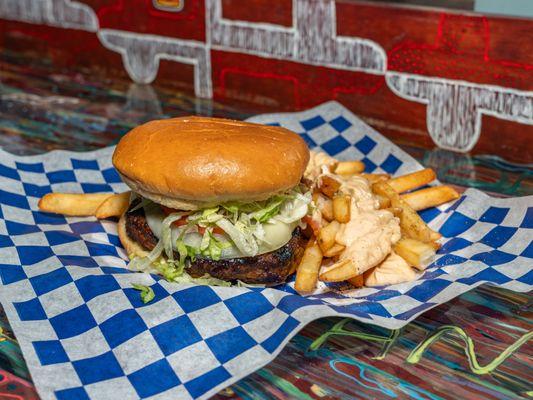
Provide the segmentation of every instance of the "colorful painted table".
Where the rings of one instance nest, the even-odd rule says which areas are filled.
[[[331,318],[318,320],[308,326],[292,339],[283,351],[272,363],[218,394],[216,398],[297,398],[301,399],[372,398],[400,398],[433,399],[447,398],[498,399],[532,398],[533,346],[528,342],[532,329],[531,296],[487,287],[480,287],[426,313],[401,331],[390,331],[350,321]],[[58,148],[82,151],[103,147],[115,143],[121,135],[137,124],[158,117],[197,114],[244,118],[259,110],[238,108],[199,99],[160,88],[136,84],[120,79],[101,81],[77,71],[57,71],[43,60],[26,59],[4,52],[0,57],[0,145],[10,152],[21,154],[35,154]],[[519,196],[533,194],[532,170],[525,166],[508,163],[496,157],[460,155],[437,149],[427,150],[414,144],[401,146],[426,165],[438,171],[439,179],[459,187],[473,186],[494,194]],[[4,316],[0,310],[0,399],[38,399],[16,341]]]

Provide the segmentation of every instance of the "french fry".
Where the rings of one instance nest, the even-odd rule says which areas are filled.
[[[440,233],[433,230],[431,230],[430,237],[432,242],[435,242],[441,239],[442,237],[442,235]],[[440,249],[440,244],[439,247]]]
[[[402,208],[396,207],[391,207],[383,209],[386,210],[392,213],[395,216],[399,218],[402,212]]]
[[[425,223],[417,213],[409,207],[402,207],[402,211],[399,217],[400,221],[400,226],[402,233],[406,236],[410,238],[416,239],[426,243],[432,241],[432,231]]]
[[[320,193],[313,194],[313,199],[314,203],[320,212],[323,218],[328,221],[332,221],[334,219],[333,212],[333,207],[332,200],[326,197]]]
[[[459,194],[456,190],[449,186],[437,186],[423,189],[402,195],[401,199],[405,201],[410,207],[416,211],[422,210],[440,205],[459,198]]]
[[[39,200],[38,206],[41,211],[66,215],[69,216],[90,216],[95,215],[97,209],[103,202],[113,195],[112,193],[75,194],[61,193],[48,193]]]
[[[106,199],[98,208],[95,214],[96,218],[100,219],[112,217],[119,217],[125,212],[126,212],[129,206],[131,193],[130,191],[122,193],[113,195]]]
[[[303,220],[307,225],[306,231],[310,232],[309,237],[313,235],[317,236],[320,230],[322,224],[322,220],[321,219],[317,219],[312,216],[308,215],[306,215],[303,219]]]
[[[435,243],[426,243],[416,240],[408,238],[401,238],[393,247],[395,253],[402,257],[408,264],[420,270],[424,270],[434,256],[439,245]]]
[[[345,247],[346,246],[336,243],[333,246],[323,253],[324,257],[328,257],[328,258],[337,256],[344,251]]]
[[[388,181],[390,179],[390,175],[388,174],[374,174],[368,173],[370,174],[363,174],[362,176],[366,179],[367,179],[370,184],[376,183],[384,181]]]
[[[397,193],[402,193],[414,189],[418,188],[425,185],[430,182],[436,179],[436,173],[431,169],[427,168],[419,171],[414,172],[410,174],[403,175],[389,180],[388,183]]]
[[[325,252],[334,246],[335,242],[335,238],[337,233],[340,228],[340,223],[334,220],[324,227],[320,229],[317,239],[318,244],[323,252]]]
[[[360,274],[359,269],[355,266],[351,260],[346,259],[337,262],[330,266],[325,268],[321,274],[320,272],[319,278],[321,281],[330,282],[336,282],[345,281],[356,276]]]
[[[346,223],[350,221],[350,207],[351,201],[350,196],[346,195],[338,195],[334,197],[332,202],[333,216],[335,220],[341,223]]]
[[[335,179],[331,177],[326,175],[321,177],[321,180],[319,188],[321,192],[325,195],[330,198],[334,198],[333,197],[340,187],[341,183]]]
[[[400,227],[404,235],[410,238],[416,239],[427,243],[435,240],[435,235],[439,235],[430,229],[418,214],[406,202],[402,200],[397,192],[386,182],[381,182],[373,185],[372,190],[377,194],[390,198],[391,206],[393,207],[402,209],[399,215],[400,223]]]
[[[296,274],[295,289],[299,292],[310,292],[315,289],[322,260],[322,253],[315,239],[312,239],[309,243],[305,250],[301,261],[297,269]]]
[[[352,175],[360,173],[365,170],[365,164],[360,161],[339,161],[336,166],[334,170],[334,174],[345,175]]]
[[[391,205],[390,199],[387,197],[379,194],[375,194],[378,199],[379,203],[379,208],[382,209],[389,208]]]
[[[361,274],[354,277],[348,279],[347,281],[355,287],[358,288],[360,288],[364,286],[364,276],[365,275]]]
[[[398,193],[394,191],[390,185],[386,182],[379,182],[372,185],[372,190],[378,197],[380,203],[387,206],[383,208],[396,207],[400,207],[400,197]]]

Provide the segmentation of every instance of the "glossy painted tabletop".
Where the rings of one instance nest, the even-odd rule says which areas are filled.
[[[316,320],[293,338],[279,356],[270,364],[218,394],[217,398],[269,399],[274,398],[321,399],[351,398],[372,399],[392,398],[437,399],[501,399],[532,398],[533,348],[526,335],[532,331],[531,296],[488,287],[480,287],[424,314],[401,331],[393,332],[360,323],[332,318]],[[155,87],[135,84],[123,79],[98,79],[79,71],[63,71],[55,69],[44,60],[28,59],[5,53],[0,55],[0,146],[15,154],[36,154],[59,148],[79,151],[96,149],[113,144],[133,126],[150,119],[192,114],[212,115],[241,119],[266,110],[238,108]],[[532,170],[526,166],[508,163],[490,155],[472,156],[418,147],[415,143],[401,144],[403,148],[425,165],[435,169],[441,181],[461,187],[475,187],[495,195],[518,196],[533,194]],[[38,398],[14,337],[0,306],[0,399],[34,399]],[[450,331],[428,347],[418,360],[411,352],[420,344],[429,344],[428,335]],[[471,348],[465,352],[466,338],[471,338]]]

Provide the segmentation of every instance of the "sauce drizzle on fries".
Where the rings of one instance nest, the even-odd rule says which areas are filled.
[[[320,251],[320,261],[326,265],[315,275],[318,256],[313,257],[313,274],[308,273],[311,269],[309,255],[303,259],[296,273],[296,290],[300,292],[309,292],[316,288],[317,279],[326,282],[334,282],[347,281],[357,289],[366,285],[375,286],[403,282],[416,279],[416,275],[412,268],[423,270],[431,261],[440,246],[437,242],[442,235],[428,227],[417,212],[432,207],[457,199],[460,195],[450,186],[438,186],[417,190],[436,179],[436,175],[432,169],[425,169],[401,176],[392,178],[387,174],[364,174],[364,164],[358,161],[338,161],[324,154],[311,152],[313,170],[306,170],[306,178],[313,182],[315,192],[313,198],[315,218],[303,221],[312,224],[313,235],[310,246],[317,255]],[[350,207],[360,200],[356,191],[351,194],[343,190],[343,182],[352,177],[359,177],[365,179],[367,185],[371,190],[370,195],[376,204],[375,212],[385,212],[397,219],[401,232],[401,237],[393,242],[387,253],[382,256],[376,264],[369,268],[358,263],[357,259],[344,255],[349,254],[349,245],[339,239],[346,226],[354,217]]]

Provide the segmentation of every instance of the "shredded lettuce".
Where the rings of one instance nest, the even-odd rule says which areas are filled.
[[[227,219],[223,218],[216,222],[217,226],[221,228],[230,238],[235,245],[244,255],[249,256],[253,256],[257,254],[259,246],[256,240],[254,240],[253,235],[250,229],[247,229],[247,226],[243,223],[238,223],[241,221],[237,221],[234,225]]]
[[[294,200],[289,202],[284,202],[280,207],[280,211],[278,215],[274,217],[276,219],[280,221],[288,224],[300,220],[309,213],[309,204],[311,204],[312,196],[310,192],[303,194],[296,194]]]
[[[174,282],[179,283],[192,283],[201,285],[218,286],[224,286],[228,287],[231,286],[231,282],[226,281],[216,278],[209,276],[211,275],[205,274],[204,276],[196,278],[191,277],[188,273],[184,272],[184,273],[174,280]]]
[[[166,280],[170,282],[174,281],[177,278],[183,273],[183,269],[177,268],[175,264],[169,264],[166,260],[162,258],[154,265],[157,272],[159,272],[164,278]]]
[[[164,250],[168,260],[170,264],[174,263],[174,255],[172,239],[172,234],[171,227],[172,223],[182,218],[183,217],[183,213],[176,212],[171,214],[164,219],[162,225],[161,240],[164,245]],[[180,267],[185,264],[181,262],[181,253],[180,256],[180,260],[177,261]],[[183,236],[185,230],[184,230],[180,236]]]
[[[279,214],[281,206],[287,199],[285,196],[278,195],[273,197],[268,203],[265,207],[251,214],[250,217],[261,223],[266,222],[276,215]]]
[[[161,255],[163,251],[163,242],[161,239],[147,256],[143,257],[135,257],[130,261],[129,266],[131,270],[138,271],[151,272],[153,269],[153,264]]]
[[[229,202],[218,206],[200,210],[191,213],[177,212],[168,215],[161,224],[161,237],[155,248],[144,258],[136,257],[130,263],[132,269],[140,271],[157,272],[170,282],[196,282],[200,284],[199,279],[206,284],[217,284],[225,286],[230,284],[212,277],[192,278],[184,270],[187,263],[195,261],[197,257],[206,257],[217,261],[225,254],[237,254],[241,256],[254,256],[258,254],[260,247],[267,245],[265,226],[279,223],[291,225],[300,220],[308,213],[312,195],[298,187],[286,193],[276,195],[264,201],[250,202]],[[186,217],[186,223],[173,231],[172,223]],[[220,228],[224,233],[215,233]],[[143,207],[157,206],[155,203]],[[199,232],[203,233],[200,241]],[[195,240],[192,235],[197,235]]]
[[[152,288],[151,287],[139,284],[132,284],[133,288],[140,291],[140,296],[142,300],[145,304],[153,300],[155,296],[155,294]]]
[[[210,216],[211,215],[216,214],[219,209],[219,207],[213,207],[215,208],[204,209],[202,213],[202,218],[206,218]]]
[[[208,228],[204,234],[202,241],[201,250],[201,254],[210,258],[216,261],[220,260],[223,250],[232,246],[230,242],[220,240],[216,238],[212,232],[212,228]],[[204,247],[204,238],[208,238],[205,241],[206,243]]]

